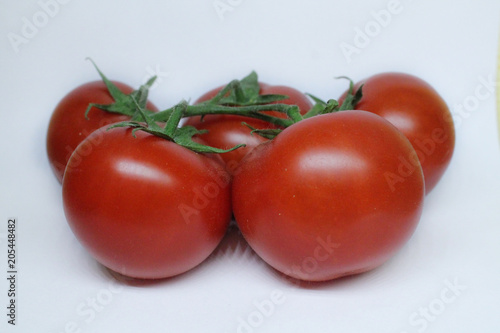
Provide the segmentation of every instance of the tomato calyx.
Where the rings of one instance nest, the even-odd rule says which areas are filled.
[[[136,103],[145,109],[146,107],[148,97],[149,89],[154,83],[156,76],[151,77],[145,84],[141,85],[139,89],[127,94],[123,93],[117,86],[106,77],[91,58],[87,58],[94,66],[115,102],[110,104],[106,104],[90,103],[85,112],[85,118],[88,119],[88,112],[94,107],[108,112],[130,116],[134,120],[141,118],[137,111]],[[144,111],[151,114],[153,112],[149,110]]]
[[[162,138],[176,143],[181,146],[198,153],[225,153],[239,148],[245,146],[244,144],[240,144],[228,149],[220,149],[202,144],[193,140],[193,136],[208,132],[204,130],[199,130],[192,126],[180,127],[178,126],[180,121],[184,115],[188,106],[187,102],[184,101],[174,106],[170,115],[163,127],[154,120],[152,115],[148,114],[144,108],[136,101],[135,103],[138,113],[142,119],[142,122],[132,120],[118,123],[109,127],[108,130],[119,127],[129,127],[133,128],[132,133],[135,138],[135,132],[141,130]]]
[[[241,124],[251,129],[251,134],[257,134],[267,139],[273,140],[271,139],[273,139],[284,130],[282,129],[277,128],[273,129],[257,129],[249,124],[245,122]]]
[[[271,94],[259,95],[260,89],[257,72],[253,71],[241,80],[233,80],[220,91],[213,98],[197,104],[200,105],[215,105],[238,106],[261,105],[288,99],[289,97],[285,95],[275,94]]]
[[[181,119],[185,117],[202,116],[217,114],[240,115],[260,119],[284,128],[302,120],[298,106],[283,104],[266,104],[280,101],[288,98],[288,96],[276,94],[259,95],[260,89],[256,72],[252,72],[241,80],[233,80],[211,99],[195,105],[190,105],[184,100],[172,107],[156,113],[147,112],[144,107],[144,101],[147,97],[147,85],[140,88],[138,96],[130,96],[135,109],[133,118],[129,121],[122,122],[109,127],[109,129],[117,127],[133,127],[133,132],[141,130],[173,142],[198,153],[225,153],[246,146],[242,143],[228,149],[221,149],[205,145],[193,140],[193,136],[205,134],[207,130],[199,130],[192,126],[179,127]],[[286,118],[276,117],[263,112],[275,111],[286,114]],[[162,127],[161,123],[165,123]]]
[[[337,100],[331,99],[326,102],[310,94],[306,94],[315,101],[315,105],[304,115],[300,115],[300,108],[296,105],[283,104],[278,102],[288,99],[289,96],[277,94],[268,94],[260,95],[260,85],[255,70],[241,80],[233,80],[217,93],[213,98],[191,106],[185,100],[167,109],[155,113],[146,109],[146,105],[149,89],[157,77],[153,77],[138,89],[127,95],[122,93],[99,69],[94,62],[90,59],[115,100],[114,104],[104,105],[92,103],[88,106],[85,116],[93,106],[105,111],[131,116],[131,120],[116,124],[108,128],[123,127],[131,127],[134,131],[141,130],[174,142],[197,153],[226,153],[245,146],[244,144],[239,144],[227,149],[221,149],[205,145],[194,140],[193,136],[206,134],[207,130],[199,130],[191,126],[179,126],[181,120],[186,117],[201,116],[202,122],[204,116],[217,114],[224,115],[236,115],[259,119],[273,124],[279,128],[267,129],[257,129],[245,123],[241,123],[251,128],[252,134],[256,134],[268,139],[273,139],[284,129],[304,119],[323,114],[353,109],[362,96],[361,86],[355,93],[353,81],[349,79],[350,83],[349,94],[340,106]],[[270,111],[278,112],[284,114],[284,118],[271,115]]]
[[[348,89],[346,97],[339,109],[339,111],[349,110],[353,110],[358,102],[360,101],[363,95],[362,91],[363,85],[362,83],[356,92],[355,90],[354,92],[354,84],[353,80],[346,76],[339,76],[341,77],[337,77],[337,79],[347,79],[349,82],[349,89]]]
[[[353,80],[346,76],[340,76],[335,79],[347,79],[349,82],[349,88],[347,92],[347,95],[342,104],[339,104],[337,100],[331,99],[326,102],[315,96],[311,94],[307,94],[316,104],[302,117],[309,118],[316,115],[348,110],[353,110],[357,104],[361,99],[363,95],[362,89],[363,85],[360,86],[358,90],[354,91],[354,84]]]
[[[184,117],[201,116],[202,118],[207,115],[216,114],[237,115],[249,117],[263,120],[281,127],[287,127],[302,119],[298,106],[279,103],[275,104],[268,104],[281,101],[289,98],[289,96],[277,94],[269,94],[259,95],[260,88],[257,73],[253,71],[242,80],[234,80],[229,83],[212,98],[203,102],[193,105],[188,105],[185,111]],[[176,106],[159,112],[152,117],[156,121],[166,121],[170,116]],[[275,111],[285,114],[287,118],[280,118],[262,112],[268,111]]]

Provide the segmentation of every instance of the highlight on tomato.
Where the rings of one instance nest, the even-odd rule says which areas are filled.
[[[63,206],[68,223],[76,237],[87,251],[99,262],[113,271],[129,277],[144,279],[157,279],[170,277],[186,272],[203,262],[217,246],[226,232],[231,216],[230,178],[221,162],[215,158],[194,152],[173,142],[143,131],[133,132],[132,128],[109,128],[105,127],[89,135],[85,140],[99,142],[90,154],[84,154],[85,145],[80,144],[70,158],[63,181]]]
[[[268,264],[282,273],[297,279],[309,281],[324,281],[367,271],[379,266],[388,260],[408,241],[415,229],[422,213],[424,198],[424,183],[422,170],[415,151],[406,137],[391,124],[380,116],[364,111],[340,111],[303,120],[285,129],[274,139],[255,148],[242,160],[239,173],[234,176],[232,191],[233,212],[238,225],[244,237],[255,252]]]
[[[376,114],[386,119],[394,125],[409,139],[417,153],[424,173],[426,193],[430,192],[437,184],[445,172],[452,158],[455,142],[455,132],[452,117],[449,109],[444,100],[432,86],[418,77],[403,73],[389,72],[373,75],[355,84],[354,91],[363,86],[362,97],[354,108],[358,110],[365,110]],[[341,96],[340,101],[344,99],[348,92],[346,92]]]

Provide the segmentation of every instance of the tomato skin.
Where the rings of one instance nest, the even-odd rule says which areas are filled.
[[[275,128],[267,122],[242,116],[226,115],[211,115],[205,117],[204,121],[194,127],[210,131],[199,136],[207,145],[218,148],[224,149],[228,149],[239,144],[245,144],[245,146],[229,152],[223,153],[219,155],[224,162],[228,171],[232,174],[237,172],[239,164],[242,158],[254,147],[268,140],[257,134],[252,135],[250,129],[242,124],[244,122],[255,128]],[[187,125],[193,124],[192,120]]]
[[[67,220],[76,237],[97,261],[112,270],[129,277],[145,279],[154,279],[170,277],[188,271],[202,262],[218,245],[225,233],[231,217],[230,178],[221,162],[202,154],[195,153],[174,143],[141,131],[135,133],[137,138],[133,137],[129,128],[117,128],[107,131],[103,128],[91,134],[86,140],[97,142],[91,153],[80,159],[75,158],[84,144],[79,145],[70,159],[63,181],[63,203]]]
[[[273,140],[260,145],[253,150],[241,161],[239,173],[233,178],[233,211],[239,227],[248,243],[262,259],[277,270],[296,279],[311,281],[323,281],[370,270],[384,263],[409,239],[416,227],[422,212],[424,197],[424,184],[422,171],[418,161],[410,166],[402,160],[411,159],[415,152],[409,142],[395,127],[379,116],[363,111],[343,111],[337,113],[318,116],[304,120],[286,129]],[[401,177],[397,183],[393,182],[394,177]]]
[[[268,140],[258,135],[252,135],[250,129],[241,123],[244,122],[257,129],[276,128],[276,126],[264,121],[243,116],[229,115],[210,115],[204,117],[203,122],[200,117],[191,117],[186,121],[185,125],[190,125],[202,130],[208,130],[209,132],[201,136],[206,143],[211,146],[223,149],[228,149],[242,143],[247,146],[220,155],[226,164],[230,172],[235,172],[240,161],[249,151],[259,144]],[[263,83],[259,83],[261,89],[259,93],[262,95],[267,94],[278,94],[290,96],[279,103],[298,106],[302,114],[306,113],[312,106],[312,104],[306,95],[293,88],[285,86],[273,86]],[[219,87],[208,92],[195,101],[195,105],[214,97],[223,87]],[[279,117],[285,118],[286,116],[278,112],[269,111],[268,114]]]
[[[92,81],[77,87],[67,94],[58,104],[53,112],[49,124],[46,141],[47,152],[50,165],[58,181],[62,183],[62,179],[66,165],[72,153],[78,145],[81,142],[90,134],[103,126],[113,123],[129,120],[128,116],[110,113],[93,107],[88,114],[88,119],[85,118],[84,113],[90,103],[105,104],[112,104],[114,101],[103,81]],[[127,94],[132,92],[133,88],[123,83],[114,81],[113,82],[123,93]],[[157,111],[157,109],[152,103],[148,103],[147,108],[153,111]]]
[[[452,158],[455,142],[455,131],[450,111],[445,102],[432,86],[420,78],[405,73],[380,73],[361,81],[355,85],[356,91],[363,83],[363,96],[360,102],[356,105],[355,109],[368,111],[379,115],[390,121],[409,139],[419,156],[425,177],[426,193],[430,192],[437,184],[446,170]],[[341,100],[345,97],[346,93],[344,93]]]

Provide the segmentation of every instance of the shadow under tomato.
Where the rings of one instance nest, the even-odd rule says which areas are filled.
[[[293,289],[293,288],[313,291],[336,290],[351,288],[378,288],[389,285],[396,286],[411,278],[415,268],[407,264],[408,260],[407,253],[400,252],[381,265],[365,272],[355,273],[326,281],[307,281],[296,279],[274,269],[270,266],[266,265],[274,279]]]
[[[275,279],[292,288],[302,289],[309,290],[322,290],[340,288],[349,287],[355,284],[365,282],[370,279],[370,275],[374,274],[379,269],[377,268],[367,272],[358,273],[354,273],[350,275],[342,276],[331,280],[321,281],[309,281],[297,279],[289,276],[281,272],[276,270],[268,265],[268,267]]]
[[[351,286],[355,283],[370,283],[370,280],[377,280],[378,273],[382,269],[384,265],[366,272],[358,273],[340,277],[326,281],[310,281],[300,280],[289,276],[275,269],[264,261],[257,255],[246,241],[240,231],[236,223],[233,221],[230,226],[226,235],[218,247],[202,265],[210,265],[211,261],[230,258],[233,263],[238,260],[247,261],[249,260],[256,261],[262,266],[262,271],[271,278],[279,280],[280,283],[293,288],[309,290],[321,290]],[[229,262],[224,263],[229,265]]]
[[[122,285],[134,287],[148,287],[155,286],[168,283],[174,283],[182,279],[186,278],[196,270],[199,266],[195,267],[187,272],[174,276],[170,277],[155,279],[145,279],[130,277],[114,271],[106,267],[99,263],[100,268],[106,276],[107,275],[111,279],[113,279],[117,282]]]
[[[127,276],[112,270],[99,263],[96,263],[101,273],[111,279],[115,280],[119,283],[127,286],[140,287],[147,287],[170,283],[175,283],[183,279],[189,278],[196,274],[201,270],[205,269],[215,261],[219,260],[223,257],[230,257],[237,256],[244,252],[248,253],[250,251],[253,256],[257,257],[243,237],[236,224],[233,220],[229,226],[227,231],[220,243],[212,253],[201,263],[188,271],[175,276],[157,279],[141,279]]]
[[[236,255],[242,251],[246,251],[249,250],[253,252],[241,233],[235,221],[232,220],[224,237],[218,246],[214,251],[209,257],[208,259],[214,259],[218,257],[225,256],[231,256]]]
[[[356,284],[373,284],[382,283],[380,279],[384,280],[385,274],[380,274],[385,266],[390,265],[391,260],[383,265],[369,271],[345,276],[326,281],[308,281],[296,279],[285,274],[275,269],[259,257],[251,248],[244,238],[236,224],[232,221],[225,235],[220,243],[207,259],[192,269],[184,273],[171,277],[160,279],[141,279],[129,277],[113,271],[98,263],[101,273],[123,285],[135,287],[148,287],[179,282],[179,281],[193,277],[201,271],[205,269],[209,269],[219,261],[223,261],[223,265],[243,263],[247,266],[248,261],[256,262],[261,264],[263,273],[268,275],[271,279],[275,279],[284,285],[292,288],[317,291],[329,289],[345,288],[349,288]]]

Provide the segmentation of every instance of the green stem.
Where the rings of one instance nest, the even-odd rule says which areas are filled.
[[[165,133],[171,137],[174,137],[179,124],[187,108],[187,102],[183,101],[175,106],[170,114],[170,116],[167,121],[164,129],[164,133]]]
[[[235,93],[236,101],[239,102],[244,101],[245,97],[245,95],[242,87],[240,81],[236,80],[235,82],[234,80],[233,88]]]
[[[287,127],[302,119],[298,111],[298,107],[285,104],[254,105],[248,106],[229,106],[206,104],[200,104],[196,105],[185,105],[184,116],[188,117],[213,114],[225,114],[245,116],[266,121],[282,127]],[[156,121],[167,121],[170,117],[176,106],[173,107],[152,115],[152,118]],[[262,113],[264,111],[275,111],[290,115],[290,119],[277,117]]]
[[[300,113],[300,110],[298,106],[294,105],[292,105],[287,109],[287,113],[288,117],[292,120],[292,124],[293,124],[302,120],[304,119]]]

